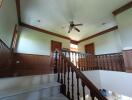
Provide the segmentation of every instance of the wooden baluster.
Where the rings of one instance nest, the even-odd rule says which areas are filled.
[[[87,70],[89,70],[89,54],[87,52]]]
[[[113,62],[112,55],[108,55],[110,56],[110,60],[111,70],[114,70],[113,66]]]
[[[68,70],[67,83],[68,87],[67,85],[67,96],[70,100],[70,86],[69,88],[70,82],[70,76],[69,78],[70,71],[70,67],[71,66],[67,65]]]
[[[87,68],[87,58],[86,54],[84,54],[85,62],[85,67],[84,69],[86,72]]]
[[[121,71],[125,71],[124,65],[124,61],[123,56],[121,53],[119,57],[120,59],[120,65],[121,69],[120,67]]]
[[[78,67],[80,71],[80,67],[81,63],[80,65],[81,60],[80,57],[80,53],[78,53]]]
[[[118,66],[118,54],[115,54],[114,57],[115,69],[117,71],[119,71]]]
[[[58,55],[56,50],[53,55],[55,57],[54,60],[55,61],[54,64],[55,65],[54,68],[54,73],[57,73],[57,66],[58,68],[57,64],[58,65],[57,61],[57,57]]]
[[[106,70],[105,66],[106,58],[105,60],[105,55],[102,55],[103,61],[103,69]]]
[[[88,70],[88,54],[86,54],[86,70]]]
[[[71,52],[69,51],[68,53],[69,57],[68,57],[71,62]]]
[[[98,59],[96,55],[95,56],[95,69],[98,70],[99,70],[98,65]]]
[[[66,94],[66,70],[67,64],[64,60],[64,84],[62,88],[63,88],[62,92],[65,96]]]
[[[85,57],[83,53],[83,71],[85,71]]]
[[[82,71],[83,62],[82,58],[82,54],[80,52],[80,71]]]
[[[77,83],[77,100],[80,100],[80,96],[79,87],[79,78],[76,73]]]
[[[120,64],[121,66],[120,61],[120,54],[117,54],[117,63],[118,61],[117,66],[117,70],[120,71],[121,71],[120,66],[121,68]]]
[[[101,65],[103,71],[104,69],[103,60],[103,56],[101,54]]]
[[[102,70],[101,63],[101,56],[99,56],[99,62],[100,70]]]
[[[76,58],[76,66],[79,70],[78,63],[78,53],[77,52],[75,53],[76,57],[75,60]]]
[[[101,56],[99,54],[99,64],[101,71],[102,69],[101,60]]]
[[[65,84],[65,75],[66,75],[66,69],[65,69],[66,68],[66,63],[65,63],[64,59],[61,60],[62,61],[62,64],[61,65],[62,65],[62,68],[61,68],[61,90],[60,91],[61,91],[61,93],[63,93],[64,95],[66,95],[66,84]],[[63,75],[62,75],[63,74]],[[64,79],[64,80],[63,79]],[[64,82],[63,81],[64,81]]]
[[[110,70],[109,61],[108,55],[106,53],[106,65],[108,69],[109,70]]]
[[[85,71],[85,54],[81,55],[83,56],[83,71]]]
[[[95,97],[93,92],[90,90],[90,95],[92,100],[94,100],[94,96]]]
[[[72,62],[74,65],[74,53],[72,51]]]
[[[74,100],[74,71],[72,69],[72,85],[71,83],[72,89],[72,100]]]
[[[57,51],[55,52],[55,66],[57,67],[54,69],[54,73],[58,72],[58,79],[57,80],[58,82],[60,82],[60,67],[61,67],[61,63],[63,62],[59,61],[59,63],[58,62],[57,59],[58,59],[58,56],[59,56],[59,60],[61,60],[61,58],[60,59],[61,55]],[[59,55],[58,55],[59,54]]]
[[[112,53],[112,60],[113,70],[115,71],[116,70],[115,63],[115,57]]]
[[[89,64],[90,70],[92,70],[91,61],[91,53],[89,56]]]
[[[95,71],[96,69],[96,65],[95,67],[96,62],[96,58],[95,55],[92,54],[92,64]]]
[[[60,66],[61,70],[60,74],[62,75],[60,75],[61,79],[61,84],[63,84],[63,73],[64,63],[64,59],[61,59],[61,63]]]
[[[82,85],[83,93],[83,100],[87,99],[85,97],[85,85],[82,81]]]

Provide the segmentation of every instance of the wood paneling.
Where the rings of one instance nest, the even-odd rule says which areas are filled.
[[[126,73],[127,72],[132,72],[132,50],[124,50],[123,53],[124,60],[125,66]]]
[[[8,48],[8,47],[0,38],[0,77],[7,77],[11,76],[11,66],[12,58],[10,48]]]
[[[132,1],[130,1],[130,2],[123,6],[119,8],[114,11],[113,10],[113,15],[115,15],[115,16],[131,8],[132,8]]]
[[[13,64],[13,71],[14,75],[19,76],[32,75],[47,74],[52,73],[52,71],[50,65],[50,56],[42,55],[38,55],[24,54],[16,53],[12,56],[14,57]]]

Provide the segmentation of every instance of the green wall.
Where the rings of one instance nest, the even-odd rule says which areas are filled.
[[[17,25],[17,20],[16,9],[15,0],[3,0],[3,3],[1,8],[0,9],[0,39],[2,39],[8,46],[9,47],[10,47],[12,38],[15,25],[16,23]]]

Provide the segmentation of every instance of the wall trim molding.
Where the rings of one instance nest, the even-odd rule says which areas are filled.
[[[21,26],[34,30],[47,34],[59,37],[64,39],[71,40],[70,38],[56,33],[45,30],[31,25],[27,24],[22,22],[21,25]]]
[[[88,37],[83,39],[77,42],[80,43],[84,41],[94,38],[99,36],[110,32],[118,29],[118,26],[115,26],[113,27],[100,32]]]
[[[16,7],[18,20],[19,26],[21,23],[21,13],[20,4],[20,0],[15,0],[16,4]]]
[[[132,8],[132,1],[130,1],[130,2],[123,6],[119,8],[112,12],[114,16],[116,16],[121,13],[131,8]]]

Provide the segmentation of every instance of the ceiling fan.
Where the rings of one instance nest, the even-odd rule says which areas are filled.
[[[81,32],[80,31],[76,26],[82,26],[84,24],[74,24],[73,20],[72,22],[71,20],[68,33],[70,33],[73,29],[77,31],[77,32]]]

